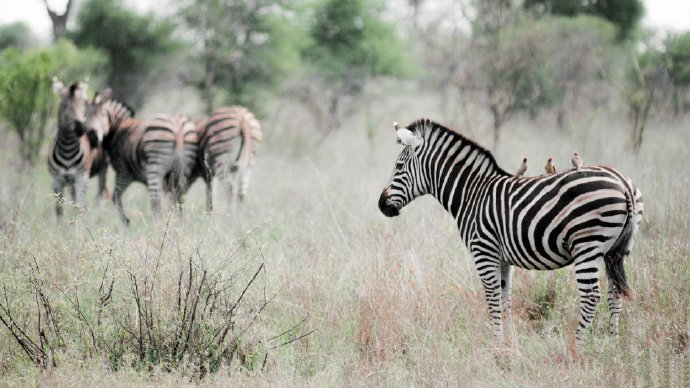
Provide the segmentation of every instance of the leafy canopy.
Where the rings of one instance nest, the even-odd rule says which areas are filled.
[[[95,47],[101,49],[108,55],[111,67],[106,81],[113,89],[115,95],[136,105],[144,98],[138,89],[138,83],[155,72],[157,64],[176,47],[172,39],[173,25],[167,22],[157,20],[152,15],[142,16],[126,8],[120,0],[91,0],[84,3],[77,18],[77,29],[68,35],[79,47]]]

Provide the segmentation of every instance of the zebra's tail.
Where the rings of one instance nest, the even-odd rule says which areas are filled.
[[[609,278],[613,283],[618,294],[629,300],[632,300],[632,293],[627,283],[624,266],[624,260],[629,254],[632,248],[634,236],[637,230],[637,226],[634,199],[631,195],[626,192],[627,217],[620,235],[606,254],[604,258],[607,273]]]
[[[175,136],[175,152],[173,153],[171,163],[169,167],[169,172],[166,177],[167,181],[166,183],[172,194],[175,207],[181,205],[181,196],[186,192],[188,184],[187,178],[189,165],[195,163],[194,156],[189,161],[188,152],[185,148],[185,136],[187,132],[187,128],[188,122],[182,121]],[[181,120],[186,120],[186,118],[181,118]]]

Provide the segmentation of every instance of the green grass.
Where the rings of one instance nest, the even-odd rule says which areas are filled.
[[[384,218],[377,209],[378,196],[389,178],[398,150],[390,123],[407,122],[424,115],[445,122],[432,97],[408,95],[374,103],[365,117],[354,113],[342,130],[320,142],[309,140],[316,132],[307,116],[294,109],[278,109],[264,120],[266,144],[261,150],[245,206],[234,214],[221,205],[216,214],[204,214],[204,186],[196,182],[188,196],[184,216],[151,220],[144,186],[132,185],[123,200],[133,222],[130,230],[122,226],[111,203],[92,204],[88,212],[75,217],[70,208],[63,223],[55,223],[48,171],[42,164],[17,174],[12,136],[0,135],[9,152],[0,155],[0,262],[0,301],[7,300],[17,320],[35,339],[37,311],[33,279],[39,279],[59,319],[62,343],[53,342],[57,367],[43,370],[34,366],[5,327],[0,327],[0,379],[7,385],[177,385],[198,381],[202,374],[192,357],[177,364],[139,361],[135,348],[118,327],[117,318],[136,316],[131,275],[153,288],[148,300],[162,337],[175,329],[178,278],[188,264],[236,281],[227,291],[227,300],[236,300],[262,262],[265,266],[244,297],[237,319],[237,331],[252,322],[238,342],[242,355],[222,364],[218,372],[203,377],[208,384],[344,386],[493,385],[530,386],[577,385],[690,385],[690,231],[688,227],[690,178],[688,121],[652,124],[640,156],[629,155],[624,145],[626,123],[615,114],[599,114],[592,120],[585,118],[568,134],[559,133],[547,120],[508,122],[497,158],[508,171],[517,168],[524,154],[531,160],[531,173],[538,174],[548,156],[554,156],[558,167],[565,168],[575,148],[587,163],[610,164],[633,178],[644,194],[646,215],[631,258],[625,263],[635,300],[625,303],[619,339],[608,337],[606,303],[603,297],[590,340],[576,349],[573,334],[579,309],[572,268],[549,272],[516,271],[513,295],[515,330],[507,346],[495,348],[479,278],[451,219],[432,198],[419,198],[394,219]],[[97,350],[70,301],[76,294],[90,323],[96,319],[99,289],[106,265],[113,287],[110,319],[104,320]],[[488,118],[475,112],[472,118],[479,142],[488,145]],[[107,348],[121,342],[125,345],[118,352]],[[219,323],[206,320],[200,330]],[[95,195],[95,182],[91,183],[90,199]],[[37,263],[40,274],[30,272]]]

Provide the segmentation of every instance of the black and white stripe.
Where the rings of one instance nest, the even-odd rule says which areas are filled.
[[[232,204],[236,195],[241,202],[246,195],[257,152],[262,140],[261,125],[253,113],[246,108],[239,106],[218,108],[209,118],[205,118],[197,122],[197,129],[199,133],[199,158],[198,162],[201,173],[207,185],[207,208],[210,212],[213,208],[212,199],[214,177],[218,177],[220,182],[228,192]]]
[[[124,190],[134,181],[147,184],[152,210],[156,213],[160,211],[161,192],[172,194],[175,205],[181,204],[181,197],[185,192],[197,166],[196,162],[198,137],[194,123],[183,117],[174,117],[163,115],[144,121],[132,118],[131,111],[119,101],[110,99],[110,89],[94,97],[94,101],[87,106],[86,121],[87,131],[102,140],[103,147],[108,154],[113,168],[116,173],[116,183],[112,199],[125,223],[130,223],[124,211],[121,200]]]
[[[396,216],[403,207],[418,196],[432,194],[455,219],[461,235],[473,257],[484,288],[496,339],[503,336],[501,306],[509,322],[510,310],[511,268],[515,266],[527,269],[551,270],[574,264],[582,309],[576,338],[580,339],[591,325],[600,297],[598,271],[601,261],[606,265],[611,333],[617,334],[622,298],[631,295],[625,276],[623,262],[630,252],[643,210],[641,193],[629,179],[608,166],[584,166],[580,172],[573,169],[547,175],[516,178],[502,169],[488,151],[461,135],[429,120],[419,120],[397,131],[405,147],[398,158],[392,178],[379,198],[379,208],[386,216]]]
[[[86,86],[76,81],[66,86],[54,78],[54,91],[60,95],[61,99],[58,111],[58,125],[57,131],[49,147],[48,156],[48,167],[53,180],[53,190],[56,196],[56,213],[59,218],[63,212],[62,205],[65,187],[70,187],[73,200],[80,209],[87,206],[86,192],[89,178],[98,175],[99,181],[98,196],[106,196],[106,184],[107,162],[103,150],[99,147],[91,144],[85,133],[82,123],[85,115],[86,93]]]

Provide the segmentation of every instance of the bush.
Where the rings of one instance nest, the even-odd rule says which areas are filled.
[[[46,129],[54,111],[56,98],[51,89],[53,76],[72,79],[83,78],[103,67],[105,62],[104,57],[96,50],[79,50],[68,41],[62,41],[55,46],[23,52],[14,47],[6,49],[0,57],[0,117],[9,123],[20,139],[20,156],[31,165],[35,163],[44,142]]]

